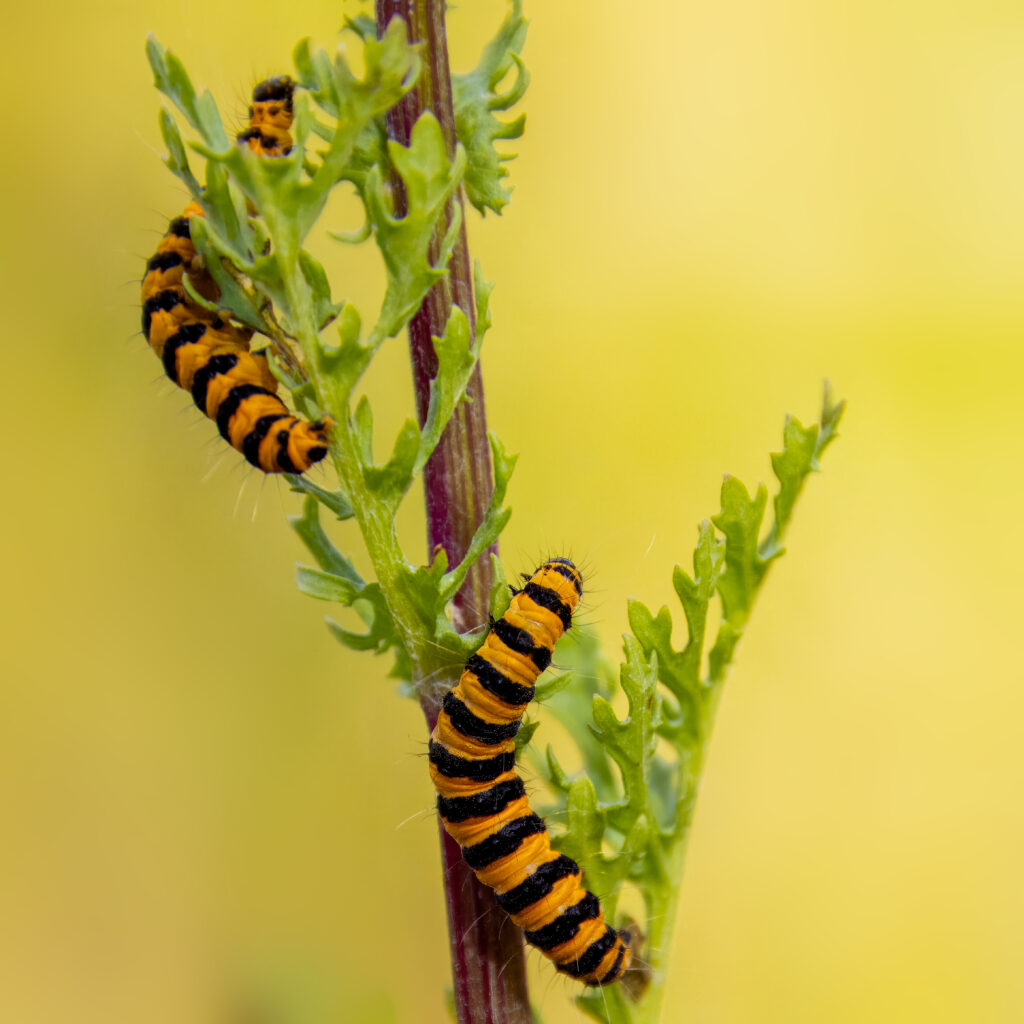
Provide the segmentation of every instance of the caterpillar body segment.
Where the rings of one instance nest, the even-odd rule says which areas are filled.
[[[514,596],[504,616],[495,622],[479,650],[469,658],[458,683],[445,697],[429,746],[430,772],[438,794],[438,811],[446,830],[461,847],[464,858],[481,881],[494,890],[498,903],[525,932],[525,939],[555,963],[556,969],[591,985],[605,985],[618,980],[631,964],[629,936],[606,923],[598,899],[581,885],[581,868],[570,858],[553,850],[544,821],[531,810],[522,780],[515,771],[514,738],[538,677],[549,664],[555,642],[571,624],[572,615],[582,595],[582,580],[571,560],[553,557],[543,564]]]
[[[266,472],[303,473],[327,455],[327,420],[307,421],[292,414],[276,392],[278,384],[263,353],[249,351],[253,332],[198,304],[185,289],[185,274],[193,290],[212,303],[219,298],[219,287],[202,266],[190,234],[193,218],[205,216],[201,206],[193,201],[171,223],[147,264],[141,290],[143,334],[163,364],[167,375],[174,383],[191,392],[197,408],[216,422],[221,435],[251,463]],[[259,83],[254,89],[249,128],[237,137],[260,156],[279,156],[290,151],[294,82],[286,75]]]

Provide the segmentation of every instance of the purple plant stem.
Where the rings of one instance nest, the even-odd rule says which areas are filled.
[[[456,1008],[459,1024],[531,1024],[533,1017],[529,1007],[522,933],[496,905],[492,891],[480,883],[465,863],[459,848],[439,823]],[[486,511],[493,489],[491,456],[487,436],[482,380],[478,365],[467,388],[467,401],[459,404],[424,472],[428,551],[444,548],[451,566],[461,561]],[[441,125],[451,156],[456,144],[451,81],[446,41],[444,0],[375,0],[378,37],[393,17],[402,17],[408,26],[410,41],[420,43],[424,67],[416,86],[387,116],[389,138],[408,147],[412,126],[423,110],[430,109]],[[430,383],[438,369],[431,336],[442,335],[453,303],[465,311],[475,336],[475,311],[465,217],[448,268],[449,274],[432,289],[408,326],[418,417],[422,427],[428,409]],[[492,578],[490,560],[484,556],[473,566],[452,605],[455,628],[463,632],[486,621]],[[429,730],[434,729],[440,704],[436,689],[425,690],[421,702]],[[395,181],[395,209],[399,217],[407,211],[401,180]],[[440,228],[431,251],[436,260]],[[461,191],[455,201],[464,207]],[[445,218],[450,222],[451,204]]]

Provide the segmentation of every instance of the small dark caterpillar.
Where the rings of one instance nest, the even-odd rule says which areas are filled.
[[[597,897],[580,885],[581,870],[574,860],[553,850],[544,821],[530,810],[523,782],[515,771],[514,737],[539,675],[549,665],[555,641],[567,630],[582,593],[582,579],[571,561],[560,557],[547,560],[515,595],[505,615],[493,624],[482,646],[469,659],[457,685],[446,695],[429,746],[430,771],[438,794],[438,810],[447,831],[461,847],[466,861],[481,882],[495,890],[497,902],[525,932],[525,939],[555,963],[556,969],[592,986],[615,982],[631,964],[629,936],[606,923]]]
[[[192,393],[196,405],[205,415],[215,420],[222,436],[254,465],[266,472],[302,473],[327,455],[327,420],[307,421],[291,414],[277,394],[277,382],[270,371],[265,354],[250,352],[251,329],[238,327],[194,302],[183,287],[185,273],[196,292],[213,303],[220,295],[215,281],[200,265],[191,237],[191,218],[205,216],[201,207],[193,201],[171,224],[148,263],[142,285],[142,333],[162,361],[169,379]],[[271,157],[287,154],[291,147],[294,82],[287,75],[260,82],[253,91],[249,128],[237,137],[259,155]]]

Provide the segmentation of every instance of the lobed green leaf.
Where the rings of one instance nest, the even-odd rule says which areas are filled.
[[[336,602],[350,607],[364,588],[346,576],[342,576],[323,570],[299,565],[296,571],[296,580],[298,588],[301,592],[316,599]]]
[[[323,266],[303,249],[299,254],[299,266],[303,277],[309,288],[310,300],[313,305],[313,315],[318,327],[322,329],[335,319],[344,307],[344,303],[334,303],[331,298],[330,284]]]
[[[506,122],[499,120],[493,111],[506,110],[521,100],[529,85],[529,74],[519,55],[525,40],[528,23],[522,14],[521,0],[512,0],[509,12],[494,38],[485,49],[477,66],[472,72],[452,76],[453,101],[457,136],[467,151],[466,194],[473,206],[484,216],[488,208],[500,214],[510,197],[510,189],[503,183],[509,171],[503,166],[513,155],[499,153],[495,146],[495,141],[516,139],[522,136],[525,125],[525,114]],[[498,87],[514,68],[515,80],[507,90],[499,92]]]
[[[571,735],[583,758],[583,769],[594,785],[601,800],[606,803],[618,800],[622,791],[617,783],[612,760],[590,728],[589,719],[595,697],[610,698],[614,690],[614,670],[610,662],[603,656],[598,639],[593,632],[575,627],[556,647],[554,663],[562,670],[573,672],[573,685],[549,694],[544,707]],[[558,788],[555,778],[549,775],[553,785]]]
[[[288,521],[322,569],[360,588],[365,582],[358,573],[350,559],[337,550],[327,536],[320,522],[318,498],[308,492],[303,502],[302,514],[295,516],[289,516]]]
[[[390,186],[386,186],[380,165],[374,166],[367,175],[363,196],[368,216],[387,271],[387,286],[378,322],[372,333],[375,346],[398,333],[416,311],[429,290],[444,275],[461,225],[460,204],[453,204],[451,217],[436,254],[430,251],[435,229],[448,204],[462,180],[466,160],[464,148],[458,146],[453,160],[449,160],[441,126],[429,110],[419,117],[412,130],[408,148],[389,141],[388,152],[392,168],[403,184],[406,212],[400,218],[393,212]]]
[[[208,91],[197,94],[183,64],[174,54],[166,52],[154,36],[149,35],[146,46],[147,57],[154,74],[154,84],[183,113],[191,127],[197,131],[208,148],[219,153],[225,152],[231,145],[226,134],[214,99]]]
[[[452,305],[444,335],[432,339],[438,362],[437,372],[431,382],[428,409],[422,432],[420,447],[413,468],[414,475],[420,473],[440,441],[443,432],[457,405],[464,397],[466,388],[479,360],[480,344],[472,340],[469,319],[458,306]]]
[[[498,538],[511,516],[511,509],[503,507],[508,485],[519,455],[507,453],[500,441],[493,433],[488,433],[491,451],[494,481],[494,486],[486,512],[467,548],[466,554],[460,563],[440,581],[439,599],[445,604],[452,599],[461,587],[472,565]],[[506,580],[503,573],[496,572],[495,577],[505,591],[505,600],[500,612],[494,611],[501,601],[496,601],[493,588],[491,596],[491,612],[496,618],[501,616],[508,605]]]
[[[369,458],[363,468],[363,475],[368,489],[387,505],[395,509],[411,484],[416,467],[416,461],[421,448],[421,433],[415,421],[407,418],[400,429],[394,443],[392,454],[387,463],[380,466],[369,464]],[[370,408],[364,399],[359,408]]]
[[[176,123],[170,113],[165,109],[161,109],[159,113],[159,122],[162,138],[168,150],[165,162],[168,167],[187,187],[193,198],[200,199],[202,192],[202,188],[192,172],[189,164],[185,147]]]
[[[339,491],[329,491],[316,484],[305,475],[285,474],[285,477],[293,491],[303,493],[330,510],[340,522],[354,517],[354,510],[345,495]]]

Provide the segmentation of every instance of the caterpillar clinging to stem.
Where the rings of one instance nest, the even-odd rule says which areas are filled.
[[[438,795],[438,810],[446,831],[454,838],[479,880],[494,890],[499,905],[524,932],[526,940],[554,962],[556,969],[592,986],[615,982],[631,965],[629,935],[605,922],[598,898],[581,886],[581,869],[573,859],[552,849],[545,821],[531,811],[522,780],[516,772],[514,738],[538,677],[550,662],[555,641],[571,626],[572,615],[582,595],[582,577],[570,560],[558,556],[545,561],[514,596],[502,619],[495,621],[482,646],[468,660],[457,685],[445,697],[429,746],[430,770]]]
[[[171,224],[148,262],[142,284],[143,332],[173,382],[191,392],[197,408],[216,422],[222,436],[252,464],[268,473],[282,472],[301,473],[326,456],[328,420],[309,421],[293,415],[276,393],[278,383],[271,372],[264,353],[250,351],[251,329],[238,327],[218,313],[206,309],[190,297],[183,284],[186,273],[194,291],[213,302],[220,296],[215,281],[201,265],[191,237],[192,219],[205,216],[200,204],[192,201]],[[291,147],[294,81],[286,75],[262,81],[254,88],[248,128],[238,135],[238,141],[263,157],[287,155]]]

